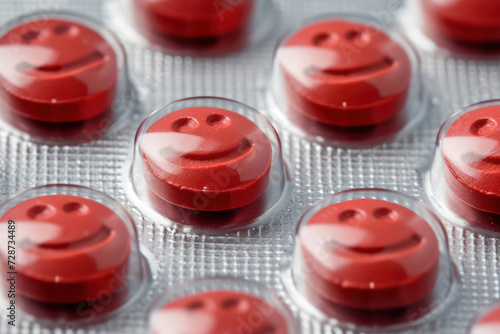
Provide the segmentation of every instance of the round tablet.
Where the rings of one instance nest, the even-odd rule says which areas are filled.
[[[110,108],[114,101],[118,72],[116,55],[113,49],[99,33],[81,23],[60,19],[50,19],[25,23],[14,27],[0,37],[0,97],[9,110],[28,118],[40,121],[57,123],[82,121],[95,117]]]
[[[500,42],[500,4],[498,1],[484,0],[450,0],[446,1],[438,0],[423,0],[422,4],[425,16],[425,28],[429,34],[459,42],[471,44],[495,44]]]
[[[431,293],[435,286],[439,270],[438,266],[440,254],[438,240],[431,226],[418,215],[409,209],[391,202],[375,199],[356,199],[330,205],[317,212],[299,232],[300,244],[306,273],[303,273],[305,284],[324,298],[335,303],[353,308],[377,310],[404,307],[423,299]]]
[[[442,142],[442,152],[445,163],[444,170],[444,177],[451,191],[465,203],[479,210],[497,214],[500,214],[500,185],[499,181],[500,173],[500,105],[493,105],[472,110],[461,116],[451,124]]]
[[[390,119],[403,109],[406,103],[411,77],[411,63],[405,51],[400,45],[384,32],[368,25],[352,21],[339,19],[315,22],[297,31],[285,42],[280,54],[280,63],[283,73],[283,80],[285,95],[291,109],[313,120],[328,124],[348,127],[374,125]]]
[[[222,1],[192,0],[187,1],[183,0],[133,0],[134,10],[134,14],[139,24],[148,30],[158,33],[175,37],[194,39],[207,38],[217,38],[237,31],[245,27],[249,22],[254,4],[254,0]]]
[[[127,227],[120,217],[104,205],[86,198],[69,195],[48,195],[30,199],[16,205],[4,214],[1,219],[3,226],[9,221],[14,221],[16,226],[16,242],[17,252],[15,268],[17,272],[17,288],[20,295],[41,302],[60,304],[72,304],[94,300],[122,288],[127,283],[117,278],[127,276],[128,262],[131,246],[131,239]],[[7,254],[3,253],[3,260],[7,263]]]
[[[149,188],[161,198],[180,207],[201,211],[220,211],[238,208],[253,202],[263,194],[269,184],[269,175],[272,159],[272,149],[269,139],[254,123],[244,116],[228,110],[210,107],[192,107],[173,112],[156,121],[147,131],[142,142],[142,154],[144,161],[144,175]]]
[[[182,334],[186,333],[201,334],[235,334],[244,333],[267,334],[286,334],[290,333],[285,317],[273,306],[261,299],[250,295],[237,292],[220,290],[201,293],[181,298],[166,305],[153,317],[152,322],[153,334]]]

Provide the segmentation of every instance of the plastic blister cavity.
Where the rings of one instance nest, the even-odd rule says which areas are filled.
[[[500,46],[500,3],[484,0],[459,0],[449,1],[425,0],[421,1],[426,24],[425,27],[428,34],[439,39],[442,38],[451,40],[459,43],[488,46],[493,45]]]
[[[481,312],[477,319],[473,323],[470,328],[468,334],[494,334],[500,332],[500,305],[497,300],[495,305]]]
[[[5,123],[33,137],[58,141],[65,140],[83,142],[102,138],[104,134],[125,119],[135,101],[132,87],[127,73],[126,58],[123,48],[115,36],[98,22],[91,19],[72,14],[39,12],[17,18],[0,27],[0,61],[3,65],[0,69],[0,114]]]
[[[411,0],[406,3],[401,15],[401,25],[412,40],[422,48],[431,51],[450,53],[455,56],[461,56],[478,58],[489,57],[498,58],[498,52],[500,48],[500,4],[494,1],[482,0],[454,0],[450,1],[430,0]]]
[[[500,100],[493,100],[472,105],[451,116],[444,124],[439,133],[437,146],[433,163],[429,170],[424,175],[426,180],[425,185],[430,200],[439,212],[451,222],[467,227],[496,232],[500,232],[500,187],[498,182],[500,154]]]
[[[275,292],[269,290],[255,283],[231,278],[205,278],[169,288],[166,293],[157,300],[150,311],[150,334],[182,334],[188,332],[202,332],[208,334],[217,334],[222,333],[233,334],[244,333],[267,334],[296,334],[296,324],[291,313]]]
[[[158,47],[166,52],[195,55],[207,55],[212,56],[237,51],[260,40],[267,35],[276,22],[277,13],[270,0],[217,0],[213,1],[197,0],[188,1],[178,0],[118,0],[109,2],[108,6],[112,23],[118,29],[133,27],[136,28],[128,34],[135,37],[135,39]]]
[[[157,222],[181,224],[189,228],[209,229],[236,229],[243,226],[254,225],[269,221],[289,192],[286,188],[287,175],[282,156],[280,140],[275,130],[266,118],[252,108],[234,101],[217,98],[200,97],[177,101],[162,108],[146,119],[137,132],[130,181],[136,198],[142,200],[137,206]]]
[[[344,14],[334,14],[310,18],[295,27],[282,38],[274,57],[274,67],[272,85],[269,98],[276,116],[297,132],[314,140],[349,146],[369,146],[393,139],[404,130],[420,120],[425,110],[427,98],[423,87],[416,54],[403,37],[389,27],[383,27],[370,17]]]
[[[446,234],[439,220],[421,202],[402,194],[386,190],[370,189],[362,189],[341,192],[327,197],[317,203],[302,216],[298,228],[290,278],[286,283],[297,302],[306,311],[325,320],[332,318],[340,322],[341,327],[352,323],[361,331],[365,328],[385,326],[418,326],[445,309],[455,294],[455,273],[448,250]]]
[[[135,226],[130,216],[119,203],[102,193],[84,187],[60,185],[49,185],[28,190],[4,202],[0,207],[0,223],[6,231],[12,231],[4,241],[15,240],[16,256],[8,252],[7,246],[0,254],[0,259],[5,268],[9,266],[11,270],[5,274],[4,284],[10,284],[13,275],[16,289],[16,303],[24,313],[44,321],[56,323],[62,321],[71,329],[71,323],[77,323],[79,328],[115,315],[143,295],[149,279],[149,268],[139,249]],[[9,235],[15,235],[12,239],[8,239]]]

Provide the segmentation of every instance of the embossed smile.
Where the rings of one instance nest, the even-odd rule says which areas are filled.
[[[403,251],[410,251],[419,247],[423,243],[423,239],[417,234],[413,234],[411,237],[403,241],[389,246],[373,247],[351,247],[343,245],[335,241],[328,242],[328,247],[346,251],[351,253],[355,253],[365,255],[379,255],[391,253],[395,253]]]
[[[26,62],[19,63],[16,67],[17,70],[21,72],[31,72],[60,73],[64,73],[69,72],[83,68],[92,65],[97,64],[105,60],[107,56],[100,52],[96,50],[88,55],[65,64],[58,65],[54,65],[34,66]]]
[[[367,75],[374,74],[381,74],[387,72],[395,66],[397,62],[387,57],[382,60],[378,62],[368,65],[360,67],[355,67],[348,69],[336,69],[332,68],[328,69],[319,69],[313,66],[308,67],[305,72],[308,76],[316,78],[325,78],[354,77]]]

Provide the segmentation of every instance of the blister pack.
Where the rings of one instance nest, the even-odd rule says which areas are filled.
[[[76,0],[0,0],[0,333],[283,334],[418,334],[500,334],[500,4],[490,0]]]

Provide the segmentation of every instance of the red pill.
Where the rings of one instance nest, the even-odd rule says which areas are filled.
[[[330,205],[317,212],[300,231],[300,244],[303,254],[305,284],[325,299],[344,306],[361,309],[377,310],[404,307],[420,301],[432,293],[438,276],[439,250],[438,240],[433,230],[426,221],[409,209],[394,203],[376,199],[357,199]]]
[[[445,163],[444,170],[444,177],[451,191],[460,199],[468,205],[485,212],[500,214],[500,105],[493,105],[473,110],[459,117],[449,128],[442,143],[442,150]]]
[[[254,2],[253,0],[187,0],[133,0],[134,8],[134,12],[139,25],[148,30],[160,34],[176,37],[192,39],[211,38],[216,38],[236,32],[244,28],[248,23],[250,19]]]
[[[465,43],[472,44],[496,44],[500,42],[500,2],[488,0],[423,0],[422,4],[425,16],[425,28],[430,35]]]
[[[301,29],[292,36],[283,47],[280,63],[283,72],[285,92],[291,109],[300,113],[309,118],[322,123],[347,127],[373,125],[390,119],[403,109],[406,103],[411,77],[411,63],[404,49],[396,42],[383,32],[369,25],[345,20],[328,20],[314,23]]]
[[[148,129],[142,144],[142,151],[145,167],[144,175],[149,188],[161,198],[175,205],[189,209],[201,211],[220,211],[238,208],[251,203],[258,199],[267,189],[272,158],[272,149],[268,138],[251,120],[237,113],[223,109],[208,107],[193,107],[176,111],[161,118]]]
[[[286,334],[290,333],[285,317],[273,306],[261,299],[247,294],[221,290],[202,293],[181,298],[166,305],[153,317],[152,324],[153,334],[183,334],[187,333],[198,334],[237,334],[241,333],[264,334]]]
[[[118,73],[116,54],[113,49],[99,33],[79,23],[60,19],[48,19],[21,24],[6,32],[0,39],[0,96],[9,110],[31,119],[56,123],[82,121],[95,117],[110,108],[114,100]]]
[[[500,333],[500,306],[495,309],[481,319],[470,330],[469,334],[496,334]]]
[[[128,268],[128,261],[131,245],[131,238],[126,225],[119,216],[107,207],[90,199],[69,195],[48,195],[27,200],[15,206],[2,216],[1,221],[4,225],[10,220],[15,222],[17,252],[15,270],[18,274],[16,284],[18,293],[27,298],[41,302],[60,304],[73,304],[101,298],[123,288]],[[7,253],[2,253],[2,260],[7,264]]]
[[[226,229],[236,228],[253,224],[255,221],[255,217],[259,217],[265,212],[268,207],[269,200],[269,196],[265,193],[256,200],[248,205],[233,210],[217,211],[204,211],[190,210],[170,203],[161,198],[152,191],[148,191],[147,195],[152,208],[158,213],[169,220],[185,226],[207,230]]]

